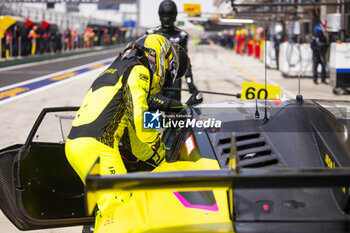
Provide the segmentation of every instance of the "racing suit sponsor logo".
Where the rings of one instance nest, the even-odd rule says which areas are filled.
[[[101,77],[102,75],[110,73],[111,74],[115,74],[113,73],[117,72],[117,69],[111,69],[113,68],[109,69],[108,69],[101,73],[98,77]]]
[[[144,81],[148,81],[148,76],[144,74],[141,73],[139,76],[140,80]]]

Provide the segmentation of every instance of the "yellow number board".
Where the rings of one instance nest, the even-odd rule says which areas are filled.
[[[267,85],[265,90],[265,84],[254,83],[250,82],[243,82],[241,97],[242,100],[253,99],[265,99],[267,96],[267,99],[278,99],[280,98],[281,86]]]
[[[184,4],[184,12],[187,13],[200,14],[201,12],[201,4]]]

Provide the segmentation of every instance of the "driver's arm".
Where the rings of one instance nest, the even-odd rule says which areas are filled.
[[[143,118],[144,112],[149,111],[147,100],[148,95],[150,86],[150,77],[149,72],[147,68],[141,65],[136,65],[132,70],[129,76],[127,83],[128,92],[126,104],[129,109],[130,107],[131,116],[129,116],[131,122],[132,122],[137,138],[143,143],[148,144],[153,151],[158,155],[154,165],[158,165],[163,159],[165,155],[165,147],[164,143],[160,139],[159,134],[157,129],[143,129]],[[144,160],[149,158],[139,158]]]

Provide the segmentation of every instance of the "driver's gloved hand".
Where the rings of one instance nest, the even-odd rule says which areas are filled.
[[[158,93],[154,95],[149,97],[147,101],[149,108],[148,110],[150,111],[154,111],[158,110],[163,111],[169,111],[171,99],[164,96]]]
[[[179,101],[175,99],[170,98],[162,95],[159,93],[149,97],[147,101],[149,107],[149,111],[154,111],[158,110],[166,112],[178,112],[182,110],[185,106]]]
[[[188,106],[196,105],[202,103],[203,101],[203,97],[202,93],[197,90],[196,90],[187,101],[186,104]]]

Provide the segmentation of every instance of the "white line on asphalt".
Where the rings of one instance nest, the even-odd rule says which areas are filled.
[[[107,50],[103,51],[98,51],[85,54],[72,55],[72,56],[46,60],[42,61],[34,62],[23,64],[12,66],[1,68],[0,67],[0,72],[2,71],[6,71],[16,69],[28,67],[43,64],[48,64],[61,61],[74,60],[72,59],[87,57],[96,55],[96,53],[102,54],[111,52],[109,51],[111,50]],[[119,56],[118,55],[117,52],[115,57]]]
[[[110,61],[112,62],[112,58],[107,58],[109,59],[104,59],[99,61],[87,64],[69,69],[61,71],[48,75],[47,75],[33,79],[19,83],[0,88],[0,92],[6,89],[10,89],[15,87],[24,85],[53,77],[57,76],[74,71],[75,70],[89,67],[95,65]],[[17,96],[12,97],[2,101],[0,101],[0,105],[10,102],[14,100],[22,98],[33,94],[47,89],[53,87],[64,84],[73,80],[84,77],[86,73],[90,71],[89,71],[82,73],[65,80],[60,81],[52,84],[47,85],[19,95]],[[98,69],[90,70],[93,71],[102,70],[106,68],[106,66],[102,66],[104,67],[96,68]]]
[[[58,82],[38,88],[34,90],[18,95],[2,101],[0,101],[0,105],[16,100],[24,97],[29,96],[36,93],[46,90],[50,88],[65,84],[71,81],[81,78],[83,78],[86,73],[87,72],[85,72],[72,77],[66,80],[61,80],[63,81]],[[103,68],[105,67],[102,67],[95,70],[87,71],[90,72],[95,71]]]
[[[89,67],[91,66],[100,64],[105,62],[112,61],[112,58],[108,58],[96,62],[90,63],[72,68],[65,70],[57,72],[47,75],[32,79],[18,83],[10,85],[3,87],[0,88],[0,91],[2,91],[6,89],[14,88],[15,87],[24,85],[30,83],[36,82],[41,80],[46,79],[50,77],[58,76],[66,73],[71,72],[78,69]]]

